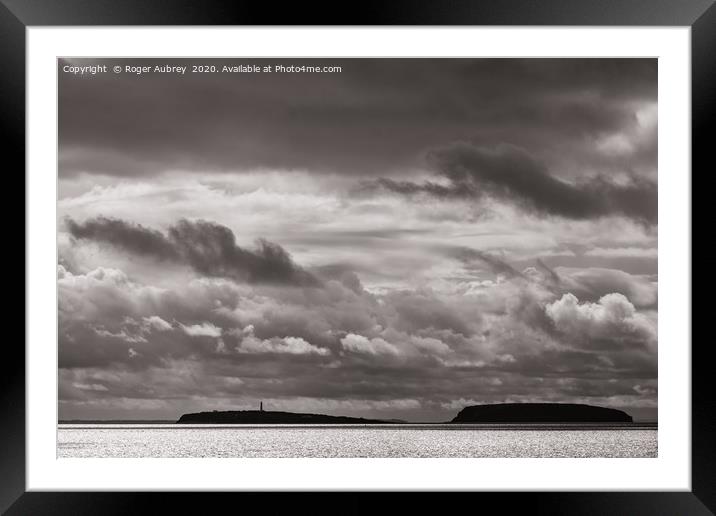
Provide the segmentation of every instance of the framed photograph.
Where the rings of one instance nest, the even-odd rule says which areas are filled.
[[[716,11],[711,2],[616,2],[607,9],[592,2],[390,3],[345,16],[315,5],[282,9],[245,4],[132,2],[2,1],[3,123],[12,130],[7,151],[26,172],[26,348],[13,347],[6,377],[2,508],[9,514],[119,514],[206,508],[215,492],[230,492],[241,503],[257,491],[311,491],[312,497],[276,498],[275,510],[313,509],[326,491],[349,491],[342,503],[359,513],[375,491],[470,492],[466,503],[496,503],[511,511],[545,514],[712,514],[715,506],[713,412],[705,344],[692,338],[691,266],[692,170],[711,161],[706,127],[713,124]],[[188,500],[182,491],[206,492]]]

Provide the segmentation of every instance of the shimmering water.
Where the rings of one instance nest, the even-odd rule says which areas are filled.
[[[328,426],[306,425],[90,425],[61,424],[58,428],[58,457],[295,457],[310,458],[349,457],[354,458],[427,457],[657,457],[657,429],[645,427],[532,425],[517,428],[513,425],[332,425]]]

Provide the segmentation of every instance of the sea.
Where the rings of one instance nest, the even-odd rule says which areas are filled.
[[[528,425],[490,424],[402,424],[338,425],[245,425],[127,424],[59,424],[57,457],[168,458],[174,457],[295,458],[504,458],[512,457],[533,458],[569,457],[574,458],[648,458],[659,456],[656,424],[532,424]]]

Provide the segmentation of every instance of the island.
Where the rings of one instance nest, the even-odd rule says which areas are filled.
[[[632,417],[621,410],[583,404],[539,403],[502,403],[470,406],[463,408],[450,423],[601,423],[633,423]]]
[[[554,424],[569,423],[633,423],[632,417],[624,411],[608,408],[583,404],[553,403],[502,403],[469,406],[462,409],[452,420],[442,424],[462,423],[469,424],[533,424],[550,423]],[[305,424],[327,425],[336,424],[354,425],[385,424],[403,425],[408,424],[437,424],[435,423],[410,423],[406,421],[394,419],[372,419],[321,414],[272,411],[264,411],[262,403],[259,410],[248,410],[210,411],[183,414],[175,423],[180,424],[252,424],[256,425]]]
[[[176,424],[400,424],[395,420],[381,420],[342,416],[333,416],[321,414],[300,413],[256,410],[247,410],[243,411],[215,411],[183,414]]]

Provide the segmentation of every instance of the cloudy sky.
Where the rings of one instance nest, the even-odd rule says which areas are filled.
[[[59,60],[59,418],[172,419],[188,411],[256,408],[260,399],[268,409],[432,421],[451,419],[464,405],[494,402],[581,402],[624,409],[638,418],[657,418],[657,60],[617,59],[408,59],[74,60]],[[192,64],[329,65],[341,67],[335,73],[191,73]],[[111,73],[116,65],[188,65],[187,73]],[[82,75],[63,72],[63,65],[109,64],[108,74]]]

